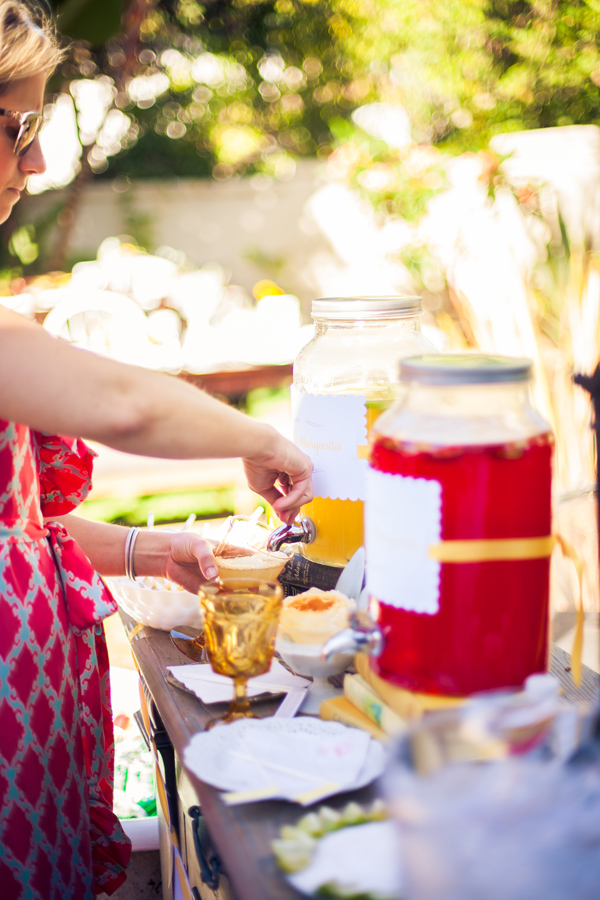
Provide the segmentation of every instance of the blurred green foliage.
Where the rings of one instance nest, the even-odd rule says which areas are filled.
[[[503,131],[568,124],[600,122],[600,54],[598,36],[600,29],[600,8],[596,0],[443,0],[438,2],[427,0],[339,0],[339,5],[352,20],[352,30],[343,43],[355,66],[378,71],[377,93],[384,98],[402,103],[410,115],[416,140],[463,151],[485,147],[493,134]]]
[[[118,87],[115,105],[130,117],[134,126],[122,153],[95,164],[98,174],[124,172],[133,177],[208,176],[223,180],[239,173],[263,172],[276,177],[289,177],[292,157],[327,157],[340,140],[335,127],[345,121],[348,130],[362,132],[350,122],[356,107],[375,101],[402,105],[409,114],[415,143],[436,145],[452,152],[481,149],[499,131],[600,121],[600,7],[596,0],[325,0],[167,0],[144,3],[145,13],[127,73],[135,78],[133,86],[120,83],[125,58],[132,52],[126,29],[114,30],[117,0],[104,0],[100,18],[95,0],[53,0],[68,34],[78,38],[61,74],[68,79],[110,77]],[[130,13],[141,0],[131,0],[123,6]],[[373,150],[373,161],[386,152],[383,148]],[[114,33],[106,39],[109,19]],[[96,27],[99,40],[91,38]]]
[[[445,187],[446,156],[485,149],[495,133],[568,124],[600,124],[600,3],[596,0],[204,0],[47,0],[69,42],[69,53],[50,87],[77,95],[78,81],[99,80],[113,92],[107,115],[121,116],[126,128],[116,142],[102,141],[102,125],[95,140],[82,141],[82,166],[77,178],[82,184],[92,176],[131,178],[211,177],[220,182],[244,175],[282,179],[292,178],[297,159],[328,159],[330,174],[355,186],[385,214],[418,222],[430,197]],[[22,224],[15,220],[6,226],[4,269],[20,264],[26,272],[42,270],[48,259],[55,268],[63,268],[68,253],[48,254],[38,229],[11,235]],[[372,102],[407,111],[410,133],[406,142],[397,144],[360,128],[352,113]],[[68,248],[71,215],[59,220],[58,248]]]
[[[146,526],[150,512],[154,513],[155,523],[160,524],[175,522],[184,522],[191,513],[195,513],[198,519],[225,517],[233,513],[235,506],[233,489],[206,490],[159,494],[137,497],[98,498],[85,501],[78,509],[78,515],[94,521],[101,521],[132,526]]]
[[[279,407],[291,407],[291,402],[290,387],[269,388],[265,387],[254,389],[247,394],[245,398],[244,408],[248,415],[257,419],[263,419],[275,411]]]
[[[131,119],[132,127],[122,147],[128,152],[90,160],[95,173],[113,176],[121,172],[132,177],[207,176],[223,180],[239,173],[259,172],[276,177],[290,177],[293,173],[292,158],[329,155],[332,138],[329,120],[344,108],[349,112],[356,106],[352,98],[344,94],[339,48],[332,38],[335,13],[330,3],[319,0],[269,0],[265,2],[214,0],[202,6],[194,0],[162,0],[147,5],[132,60],[130,36],[125,27],[104,44],[77,40],[60,72],[62,85],[78,79],[109,77],[117,89],[113,105]],[[139,2],[131,0],[129,11]],[[122,79],[124,66],[129,77]]]
[[[56,13],[60,31],[72,38],[89,42],[97,45],[102,44],[108,40],[119,31],[124,7],[129,6],[129,0],[104,0],[100,3],[95,0],[51,0],[51,5]]]

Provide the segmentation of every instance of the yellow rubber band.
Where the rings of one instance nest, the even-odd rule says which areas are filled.
[[[188,878],[181,857],[176,854],[174,857],[181,894],[183,896],[183,900],[193,900]]]
[[[522,560],[548,557],[551,555],[557,539],[554,535],[544,537],[513,539],[459,540],[443,541],[428,547],[428,557],[443,563],[461,563],[495,561]]]
[[[505,539],[449,541],[443,541],[428,548],[428,557],[443,563],[460,563],[494,561],[521,560],[549,557],[558,542],[564,555],[574,563],[579,585],[579,593],[577,604],[576,626],[571,655],[571,667],[574,682],[578,687],[581,683],[582,673],[582,658],[584,623],[583,592],[583,562],[569,543],[561,535],[551,535],[546,537],[519,539]]]
[[[577,554],[571,544],[567,541],[562,536],[558,535],[557,540],[565,557],[571,560],[575,567],[578,579],[579,591],[577,606],[576,624],[571,655],[571,667],[574,683],[580,687],[582,676],[582,653],[583,647],[584,625],[583,588],[583,579],[584,565],[582,560]]]
[[[241,803],[253,802],[278,797],[281,790],[278,786],[274,785],[268,787],[244,791],[222,793],[221,798],[226,805],[234,805]]]
[[[302,805],[309,805],[328,796],[332,793],[339,791],[341,786],[338,782],[329,782],[316,788],[295,796],[294,800]]]

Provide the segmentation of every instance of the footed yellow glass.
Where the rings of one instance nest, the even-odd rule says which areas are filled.
[[[283,589],[279,583],[256,579],[226,578],[205,583],[199,591],[201,607],[204,614],[204,639],[206,652],[212,668],[215,673],[232,678],[234,685],[234,699],[227,713],[210,721],[206,727],[232,722],[239,718],[252,717],[247,692],[247,679],[266,673],[270,668],[283,597]]]

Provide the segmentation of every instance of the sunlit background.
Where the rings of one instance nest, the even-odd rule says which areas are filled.
[[[65,60],[50,83],[41,140],[49,167],[29,182],[29,194],[4,226],[0,278],[2,301],[79,345],[167,372],[199,374],[237,366],[289,365],[311,335],[310,304],[318,296],[418,293],[423,297],[425,334],[440,348],[482,350],[532,357],[536,368],[535,401],[557,434],[557,489],[560,497],[588,490],[595,477],[588,397],[571,382],[573,371],[592,372],[600,344],[600,96],[600,14],[590,0],[573,7],[527,3],[517,8],[488,2],[423,4],[417,0],[376,0],[377,11],[361,0],[251,0],[242,4],[200,4],[192,0],[106,0],[100,16],[92,0],[74,4],[54,0],[60,30],[67,36]]]

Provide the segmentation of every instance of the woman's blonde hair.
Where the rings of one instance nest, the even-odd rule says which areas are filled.
[[[5,93],[13,82],[25,78],[41,73],[50,75],[62,58],[63,53],[59,46],[53,29],[47,18],[41,12],[16,0],[0,0],[0,94]]]

